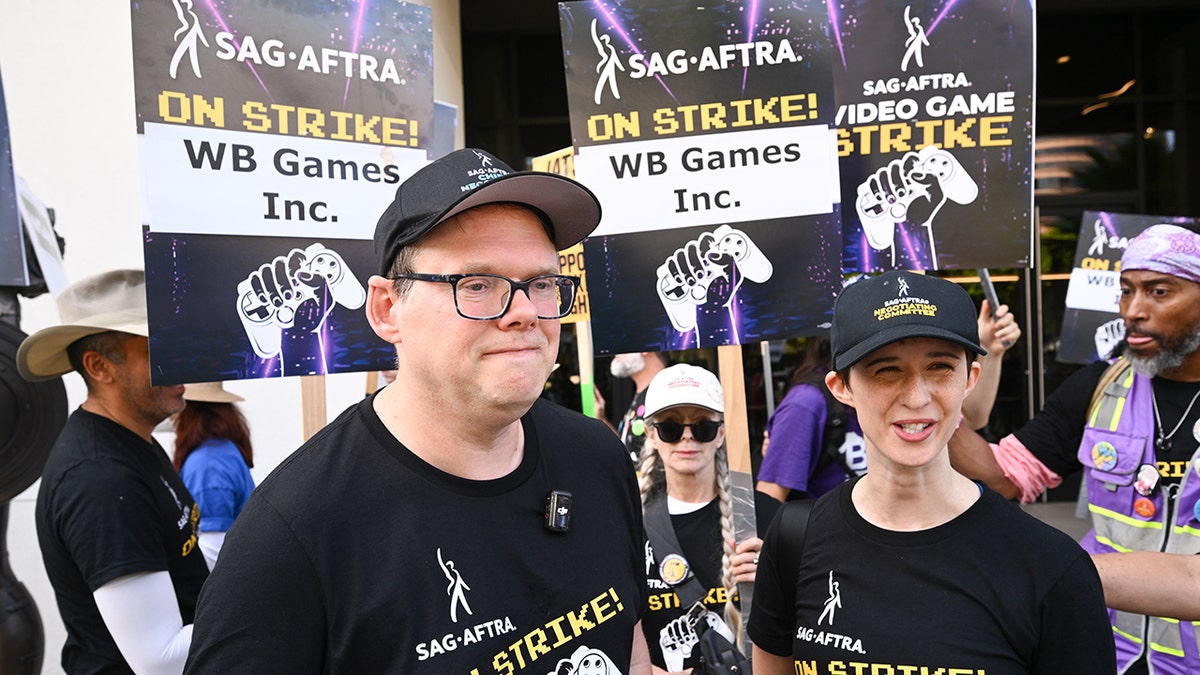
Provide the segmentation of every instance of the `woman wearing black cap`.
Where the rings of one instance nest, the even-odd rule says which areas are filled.
[[[869,472],[810,504],[784,506],[768,532],[761,557],[749,630],[754,643],[754,673],[956,672],[988,675],[1116,672],[1099,578],[1088,556],[1069,537],[1031,517],[989,489],[953,469],[946,446],[960,419],[963,400],[979,379],[979,343],[973,304],[961,287],[939,278],[906,272],[892,272],[848,286],[836,301],[831,336],[835,369],[825,380],[836,399],[856,409],[866,442]]]

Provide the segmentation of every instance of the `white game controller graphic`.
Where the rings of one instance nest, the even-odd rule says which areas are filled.
[[[295,249],[259,267],[238,284],[237,310],[247,336],[256,354],[263,359],[280,355],[283,332],[294,327],[297,309],[305,302],[319,300],[317,290],[327,285],[332,301],[349,309],[357,309],[364,304],[366,296],[365,289],[338,253],[316,242],[303,250]],[[331,308],[325,308],[325,316]]]
[[[917,152],[909,152],[879,169],[858,186],[855,207],[870,247],[879,250],[892,249],[894,263],[894,240],[896,225],[908,221],[931,228],[933,220],[947,200],[966,205],[974,201],[978,195],[978,185],[951,153],[933,146],[925,146]],[[936,270],[936,255],[930,230],[930,244]]]
[[[701,620],[707,624],[707,630],[714,630],[731,642],[735,639],[731,631],[722,619],[712,611],[706,611],[698,621],[691,612],[689,612],[672,620],[660,631],[659,644],[668,672],[683,672],[683,663],[695,653],[698,653],[699,633],[696,628]]]
[[[576,648],[569,658],[562,658],[547,675],[619,675],[622,671],[607,654],[600,650],[585,645]]]
[[[772,264],[745,232],[722,224],[712,232],[706,232],[673,252],[657,270],[657,288],[659,297],[674,328],[681,332],[695,330],[697,322],[697,308],[708,301],[710,285],[718,278],[731,279],[739,288],[744,278],[761,284],[771,277],[773,270]],[[740,274],[735,276],[730,275],[734,266]]]
[[[1097,355],[1101,358],[1108,358],[1118,343],[1125,338],[1126,329],[1124,320],[1119,317],[1102,324],[1097,327],[1094,334],[1094,341]]]

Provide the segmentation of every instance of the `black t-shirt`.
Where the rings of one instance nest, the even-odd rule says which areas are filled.
[[[773,654],[793,656],[798,672],[826,674],[840,673],[961,672],[994,675],[1086,675],[1115,673],[1115,655],[1099,578],[1089,556],[1065,534],[1033,518],[989,489],[965,513],[938,527],[916,532],[896,532],[875,527],[858,514],[850,497],[857,478],[817,500],[808,525],[800,571],[779,569],[781,516],[771,525],[760,559],[749,632],[756,645]],[[796,579],[795,604],[788,607],[783,579]]]
[[[618,439],[600,423],[540,399],[522,419],[526,441],[522,462],[511,474],[494,480],[473,481],[446,474],[418,458],[391,435],[372,408],[373,398],[351,407],[286,460],[258,487],[228,533],[219,562],[201,595],[186,673],[441,673],[578,672],[582,664],[627,671],[634,628],[646,605],[643,526],[634,473]],[[572,492],[571,520],[567,532],[552,532],[543,527],[546,498],[551,489]]]
[[[723,617],[726,592],[721,582],[722,574],[721,564],[723,547],[720,520],[719,500],[715,499],[701,509],[684,514],[672,514],[671,520],[682,554],[706,594],[704,601],[709,610]],[[663,655],[664,643],[671,649],[690,654],[683,662],[683,669],[699,666],[700,652],[695,646],[695,636],[667,627],[673,620],[683,615],[689,608],[682,606],[675,588],[662,580],[658,569],[666,554],[651,547],[652,560],[647,576],[647,584],[649,595],[648,610],[643,619],[643,629],[650,651],[652,664],[667,669]]]
[[[618,434],[621,440],[625,445],[631,457],[635,464],[640,461],[640,452],[645,440],[646,432],[646,424],[644,419],[646,388],[636,393],[625,414],[618,424]]]
[[[80,409],[71,414],[44,467],[36,505],[36,522],[43,559],[68,636],[62,652],[62,667],[69,673],[131,673],[107,629],[94,602],[93,592],[111,581],[133,573],[169,571],[184,624],[192,622],[196,599],[209,570],[197,545],[199,510],[159,443],[148,441],[113,421]]]
[[[720,586],[721,574],[721,561],[723,548],[720,521],[719,500],[715,499],[698,510],[682,514],[673,514],[671,518],[682,552],[703,584],[709,587]]]
[[[1030,422],[1013,433],[1019,441],[1045,465],[1060,476],[1068,476],[1081,468],[1077,455],[1087,421],[1088,405],[1108,363],[1103,361],[1088,365],[1073,374],[1048,398],[1044,407]],[[1166,434],[1178,425],[1178,429],[1169,440],[1167,450],[1156,454],[1163,484],[1178,483],[1186,473],[1191,458],[1200,443],[1196,430],[1200,417],[1200,402],[1188,409],[1190,403],[1200,390],[1200,382],[1181,382],[1155,377],[1152,382],[1155,397]]]

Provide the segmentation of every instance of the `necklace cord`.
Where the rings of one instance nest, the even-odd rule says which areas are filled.
[[[1164,435],[1156,395],[1152,386],[1151,390],[1152,402],[1157,430],[1157,440],[1163,445],[1173,437],[1188,417],[1192,409],[1200,397],[1200,390],[1198,390],[1191,400],[1188,406],[1171,432]]]

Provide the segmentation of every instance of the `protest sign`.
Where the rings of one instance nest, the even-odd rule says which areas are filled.
[[[846,247],[843,264],[846,272],[868,272],[892,269],[937,269],[1028,266],[1031,257],[1033,178],[1034,10],[1032,2],[945,2],[941,0],[854,0],[829,4],[836,27],[834,68],[838,107],[836,117],[842,183],[843,225]]]
[[[558,252],[559,274],[580,277],[580,284],[577,290],[571,313],[561,319],[561,324],[576,324],[590,320],[590,304],[588,298],[587,279],[585,271],[584,252],[583,245],[580,243]],[[575,179],[573,149],[567,148],[561,150],[531,158],[531,170],[558,174]]]
[[[597,194],[604,210],[601,224],[585,244],[594,339],[597,353],[674,350],[776,339],[817,331],[828,320],[840,279],[841,249],[828,21],[824,2],[574,2],[559,4],[577,178]]]
[[[9,131],[2,82],[0,80],[0,286],[10,286],[21,287],[29,285],[29,276],[25,256],[25,245],[18,213],[16,184],[13,169]]]
[[[1109,356],[1113,349],[1125,337],[1125,325],[1119,314],[1121,260],[1128,242],[1146,229],[1157,224],[1173,224],[1200,232],[1200,220],[1193,218],[1122,214],[1086,211],[1083,216],[1075,259],[1068,286],[1057,360],[1066,363],[1087,364]]]
[[[376,270],[371,240],[375,223],[402,180],[426,163],[433,145],[432,9],[415,4],[304,0],[283,5],[265,0],[239,0],[215,5],[182,0],[131,2],[135,96],[144,203],[144,239],[154,380],[156,384],[374,370],[390,367],[394,351],[372,333],[363,312],[366,278]]]

